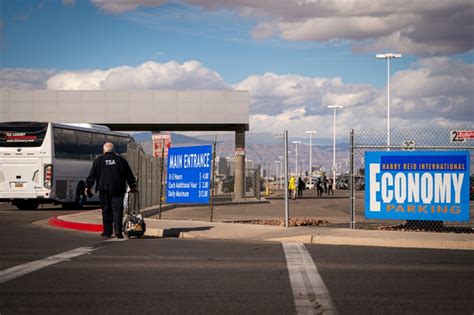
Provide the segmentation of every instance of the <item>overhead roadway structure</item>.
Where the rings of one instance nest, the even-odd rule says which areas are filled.
[[[0,91],[0,121],[43,121],[65,123],[83,123],[98,124],[108,126],[111,130],[126,131],[150,131],[154,132],[169,131],[235,131],[236,160],[235,175],[235,199],[244,199],[245,155],[245,131],[249,131],[249,91],[221,90],[217,91],[203,90],[189,90],[185,91],[169,90],[111,90],[89,91],[51,90],[25,90],[5,89]]]

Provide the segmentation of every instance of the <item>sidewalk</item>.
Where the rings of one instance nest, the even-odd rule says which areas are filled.
[[[306,227],[294,227],[288,228],[277,226],[210,222],[182,220],[161,220],[150,218],[146,218],[147,229],[146,236],[155,237],[175,237],[197,239],[216,239],[254,241],[292,242],[337,245],[373,246],[390,247],[436,249],[474,250],[474,234],[437,233],[365,230],[342,228],[310,226]],[[101,210],[89,210],[78,213],[60,216],[49,220],[50,225],[58,227],[98,233],[102,231]]]

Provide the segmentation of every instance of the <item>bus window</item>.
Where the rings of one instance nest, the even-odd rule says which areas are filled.
[[[91,152],[95,155],[101,155],[103,152],[103,146],[106,141],[105,140],[105,135],[101,134],[94,133],[93,135],[92,133],[92,146],[93,152]]]
[[[45,137],[48,125],[47,123],[29,122],[7,122],[5,123],[0,123],[0,147],[37,147],[41,146]]]
[[[91,158],[91,154],[93,154],[93,150],[91,140],[91,134],[87,132],[79,131],[77,131],[78,150],[79,154],[79,158],[82,159],[88,160]]]
[[[55,138],[55,151],[56,157],[61,158],[78,158],[80,152],[78,147],[77,136],[76,131],[72,130],[66,129],[55,128],[54,134]]]

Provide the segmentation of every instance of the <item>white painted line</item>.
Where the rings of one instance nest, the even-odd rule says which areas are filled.
[[[120,239],[116,238],[112,238],[105,241],[109,242],[118,242],[125,241],[128,239],[124,237],[125,238]]]
[[[290,281],[293,292],[296,309],[297,314],[337,314],[336,310],[332,302],[328,291],[323,281],[311,256],[302,243],[282,243],[287,262]]]
[[[81,247],[42,259],[16,266],[0,271],[0,283],[4,283],[11,280],[33,272],[51,265],[59,263],[70,259],[90,252],[98,248],[86,247]]]

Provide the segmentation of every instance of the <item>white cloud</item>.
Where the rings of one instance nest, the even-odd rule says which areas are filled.
[[[474,47],[474,3],[470,0],[443,0],[423,1],[401,0],[293,0],[224,0],[220,1],[210,0],[184,0],[186,3],[203,7],[209,10],[230,9],[243,16],[253,18],[259,22],[251,33],[254,38],[259,39],[269,38],[277,34],[287,40],[296,40],[325,42],[342,41],[353,41],[355,51],[377,51],[394,50],[399,52],[426,56],[449,55],[472,51]],[[170,1],[160,0],[90,0],[104,11],[111,13],[121,13],[137,9],[140,6],[157,6]]]
[[[56,72],[53,70],[47,70],[25,69],[17,69],[14,68],[10,69],[0,69],[0,88],[4,89],[8,88],[17,89],[44,89],[47,87],[46,82],[48,78],[52,76]]]
[[[260,75],[253,75],[234,86],[234,88],[249,90],[251,103],[251,130],[271,130],[276,127],[290,130],[293,136],[304,136],[304,131],[316,129],[320,137],[331,137],[333,112],[326,107],[332,104],[341,105],[345,108],[338,111],[338,134],[345,136],[351,128],[360,129],[386,128],[387,100],[386,88],[376,89],[370,85],[354,84],[346,84],[338,78],[314,78],[295,75],[279,75],[271,73]],[[430,58],[420,60],[412,69],[396,72],[391,79],[391,128],[411,128],[457,126],[472,126],[474,120],[473,65],[444,58]]]
[[[153,61],[148,61],[136,67],[123,66],[104,70],[78,71],[70,71],[57,74],[51,77],[47,82],[48,89],[73,90],[90,90],[107,89],[111,90],[126,89],[176,89],[180,90],[191,89],[225,89],[229,87],[218,73],[206,68],[200,63],[196,61],[189,61],[182,64],[173,61],[161,64]]]
[[[155,6],[159,6],[164,3],[168,2],[168,0],[91,0],[92,3],[102,10],[108,13],[115,14],[123,13],[125,12],[134,10],[141,6],[147,6],[151,7]]]
[[[125,66],[104,70],[72,71],[58,73],[52,70],[8,69],[0,70],[0,88],[10,88],[39,89],[43,88],[64,90],[131,89],[229,89],[248,90],[250,95],[250,131],[275,131],[289,130],[291,136],[305,137],[304,130],[317,130],[319,138],[332,138],[333,112],[326,105],[341,105],[345,108],[337,111],[338,137],[347,137],[349,129],[385,129],[387,110],[386,87],[379,89],[367,84],[347,84],[339,78],[309,77],[293,74],[284,74],[266,73],[259,75],[252,75],[232,86],[228,85],[219,74],[205,67],[197,61],[189,61],[181,64],[173,61],[162,64],[150,61],[135,67]],[[472,126],[474,114],[474,65],[464,63],[446,58],[423,58],[409,69],[394,73],[391,79],[391,125],[393,129],[407,128]]]

